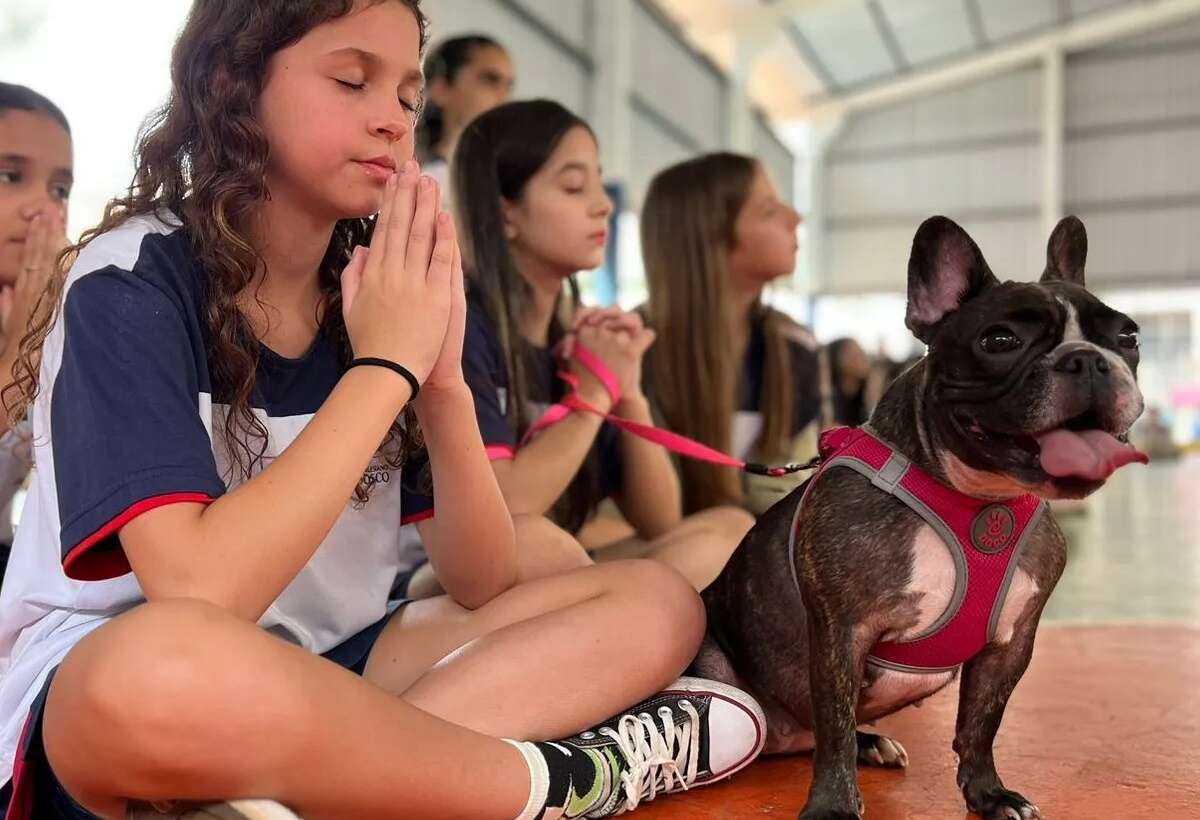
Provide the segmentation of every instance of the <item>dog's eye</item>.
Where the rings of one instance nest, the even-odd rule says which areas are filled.
[[[993,327],[986,331],[980,338],[980,345],[983,351],[990,354],[998,354],[1011,352],[1020,348],[1023,344],[1020,338],[1012,331],[1004,327]]]
[[[1118,345],[1122,348],[1130,350],[1136,350],[1139,346],[1139,340],[1137,328],[1124,328],[1117,336]]]

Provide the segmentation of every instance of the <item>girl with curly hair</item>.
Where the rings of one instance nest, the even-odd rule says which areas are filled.
[[[140,138],[134,185],[83,238],[66,279],[55,282],[22,346],[17,385],[32,420],[35,476],[0,602],[0,770],[11,818],[385,818],[608,817],[657,794],[716,780],[749,763],[761,746],[763,716],[751,698],[726,686],[676,677],[695,653],[703,631],[702,604],[684,579],[658,564],[625,561],[516,586],[515,531],[484,450],[460,364],[466,312],[462,268],[453,222],[439,207],[439,189],[412,162],[425,26],[418,0],[196,0],[173,53],[171,97]],[[415,519],[448,596],[396,607],[387,601],[400,567],[400,523]],[[653,640],[629,639],[653,626]]]

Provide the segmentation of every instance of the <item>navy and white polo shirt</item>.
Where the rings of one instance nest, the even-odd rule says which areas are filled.
[[[185,230],[169,215],[135,218],[88,244],[69,273],[62,313],[46,340],[40,374],[41,391],[32,412],[34,473],[0,599],[0,784],[8,779],[25,717],[47,674],[83,635],[145,599],[118,542],[118,529],[143,512],[175,501],[210,503],[238,484],[223,440],[227,405],[212,392],[205,348],[207,334],[202,273]],[[433,515],[429,495],[404,490],[399,474],[376,462],[367,468],[374,490],[366,506],[348,504],[315,554],[259,621],[262,628],[317,653],[325,652],[384,616],[392,584],[417,559],[401,545],[401,523]],[[263,467],[275,458],[300,434],[342,374],[334,345],[323,334],[303,357],[289,360],[263,348],[252,406],[269,431]],[[281,508],[261,510],[264,517],[289,514]]]
[[[463,362],[464,377],[473,395],[479,426],[490,460],[513,459],[518,446],[517,432],[510,423],[506,414],[509,386],[506,358],[494,325],[477,299],[469,297],[464,339]],[[552,351],[542,348],[534,348],[528,369],[529,395],[525,397],[532,424],[550,405],[564,397],[567,387],[557,375],[561,368]],[[598,497],[604,499],[619,491],[621,485],[622,467],[619,429],[605,423],[601,427],[589,456],[596,460]]]

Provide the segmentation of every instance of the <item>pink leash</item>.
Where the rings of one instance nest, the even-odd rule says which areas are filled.
[[[615,426],[685,457],[718,465],[735,467],[751,474],[780,477],[810,468],[816,464],[791,464],[775,467],[740,460],[681,435],[605,413],[584,401],[578,396],[579,382],[578,377],[565,369],[557,374],[571,388],[571,392],[560,401],[549,408],[526,432],[521,442],[523,446],[536,434],[558,422],[574,411],[588,412],[601,417]],[[598,357],[578,342],[574,346],[573,358],[599,380],[611,397],[614,407],[619,402],[621,394],[618,381]]]

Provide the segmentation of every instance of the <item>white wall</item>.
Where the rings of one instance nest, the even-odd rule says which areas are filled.
[[[628,30],[619,35],[628,39],[630,86],[617,92],[629,141],[628,157],[603,157],[617,180],[626,185],[626,202],[636,210],[653,175],[667,166],[702,152],[721,149],[729,144],[729,92],[725,75],[685,41],[678,30],[651,2],[640,0],[441,0],[428,5],[434,41],[466,32],[484,32],[503,42],[514,58],[518,75],[516,95],[521,98],[544,96],[556,99],[591,120],[605,115],[606,105],[596,105],[593,83],[601,63],[616,56],[599,52],[598,16],[612,10],[596,4],[628,3]],[[761,117],[755,117],[753,149],[764,160],[787,197],[792,197],[795,158]]]
[[[1114,286],[1151,286],[1200,281],[1200,19],[1168,30],[1070,57],[1066,67],[1066,197],[1068,209],[1079,214],[1088,226],[1091,243],[1089,280]]]
[[[795,202],[795,189],[797,158],[790,149],[775,132],[769,120],[762,116],[754,117],[754,124],[752,148],[753,153],[760,158],[785,201]]]
[[[815,328],[823,342],[840,335],[855,335],[872,351],[882,344],[893,357],[907,351],[912,339],[902,324],[906,266],[913,234],[922,218],[941,212],[957,220],[973,235],[999,278],[1035,279],[1043,268],[1046,238],[1041,227],[1041,69],[1032,67],[851,117],[831,145],[823,175],[815,189],[827,216],[818,259],[814,260]],[[1143,323],[1147,331],[1140,382],[1148,403],[1168,408],[1177,391],[1200,382],[1200,19],[1065,58],[1064,211],[1080,215],[1089,233],[1088,284],[1096,294]],[[1187,440],[1200,415],[1200,409],[1176,407],[1177,436]]]
[[[885,109],[854,115],[832,146],[826,162],[826,255],[817,273],[818,289],[828,293],[903,291],[907,258],[915,228],[928,216],[945,213],[970,231],[999,277],[1028,278],[1040,271],[1043,254],[1034,240],[1039,224],[1038,199],[1040,193],[1039,80],[1036,71],[1026,69]]]
[[[488,0],[436,0],[425,5],[430,21],[431,46],[449,37],[478,33],[492,37],[504,45],[513,57],[517,76],[515,95],[521,98],[548,97],[557,100],[578,113],[587,116],[590,75],[589,33],[587,25],[590,0],[523,0],[509,4]]]
[[[633,56],[634,94],[653,107],[700,150],[712,150],[721,146],[724,139],[724,115],[725,79],[714,67],[681,41],[671,27],[648,6],[640,3],[635,5],[633,20]]]
[[[831,295],[903,290],[905,262],[914,230],[924,217],[941,212],[961,222],[975,238],[999,277],[1028,280],[1041,272],[1046,237],[1041,234],[1040,68],[1031,67],[883,109],[853,115],[830,149],[823,184],[827,231],[817,277],[817,288]],[[1148,287],[1200,281],[1200,57],[1200,20],[1068,57],[1065,64],[1064,211],[1083,217],[1091,239],[1088,279],[1099,287]]]

